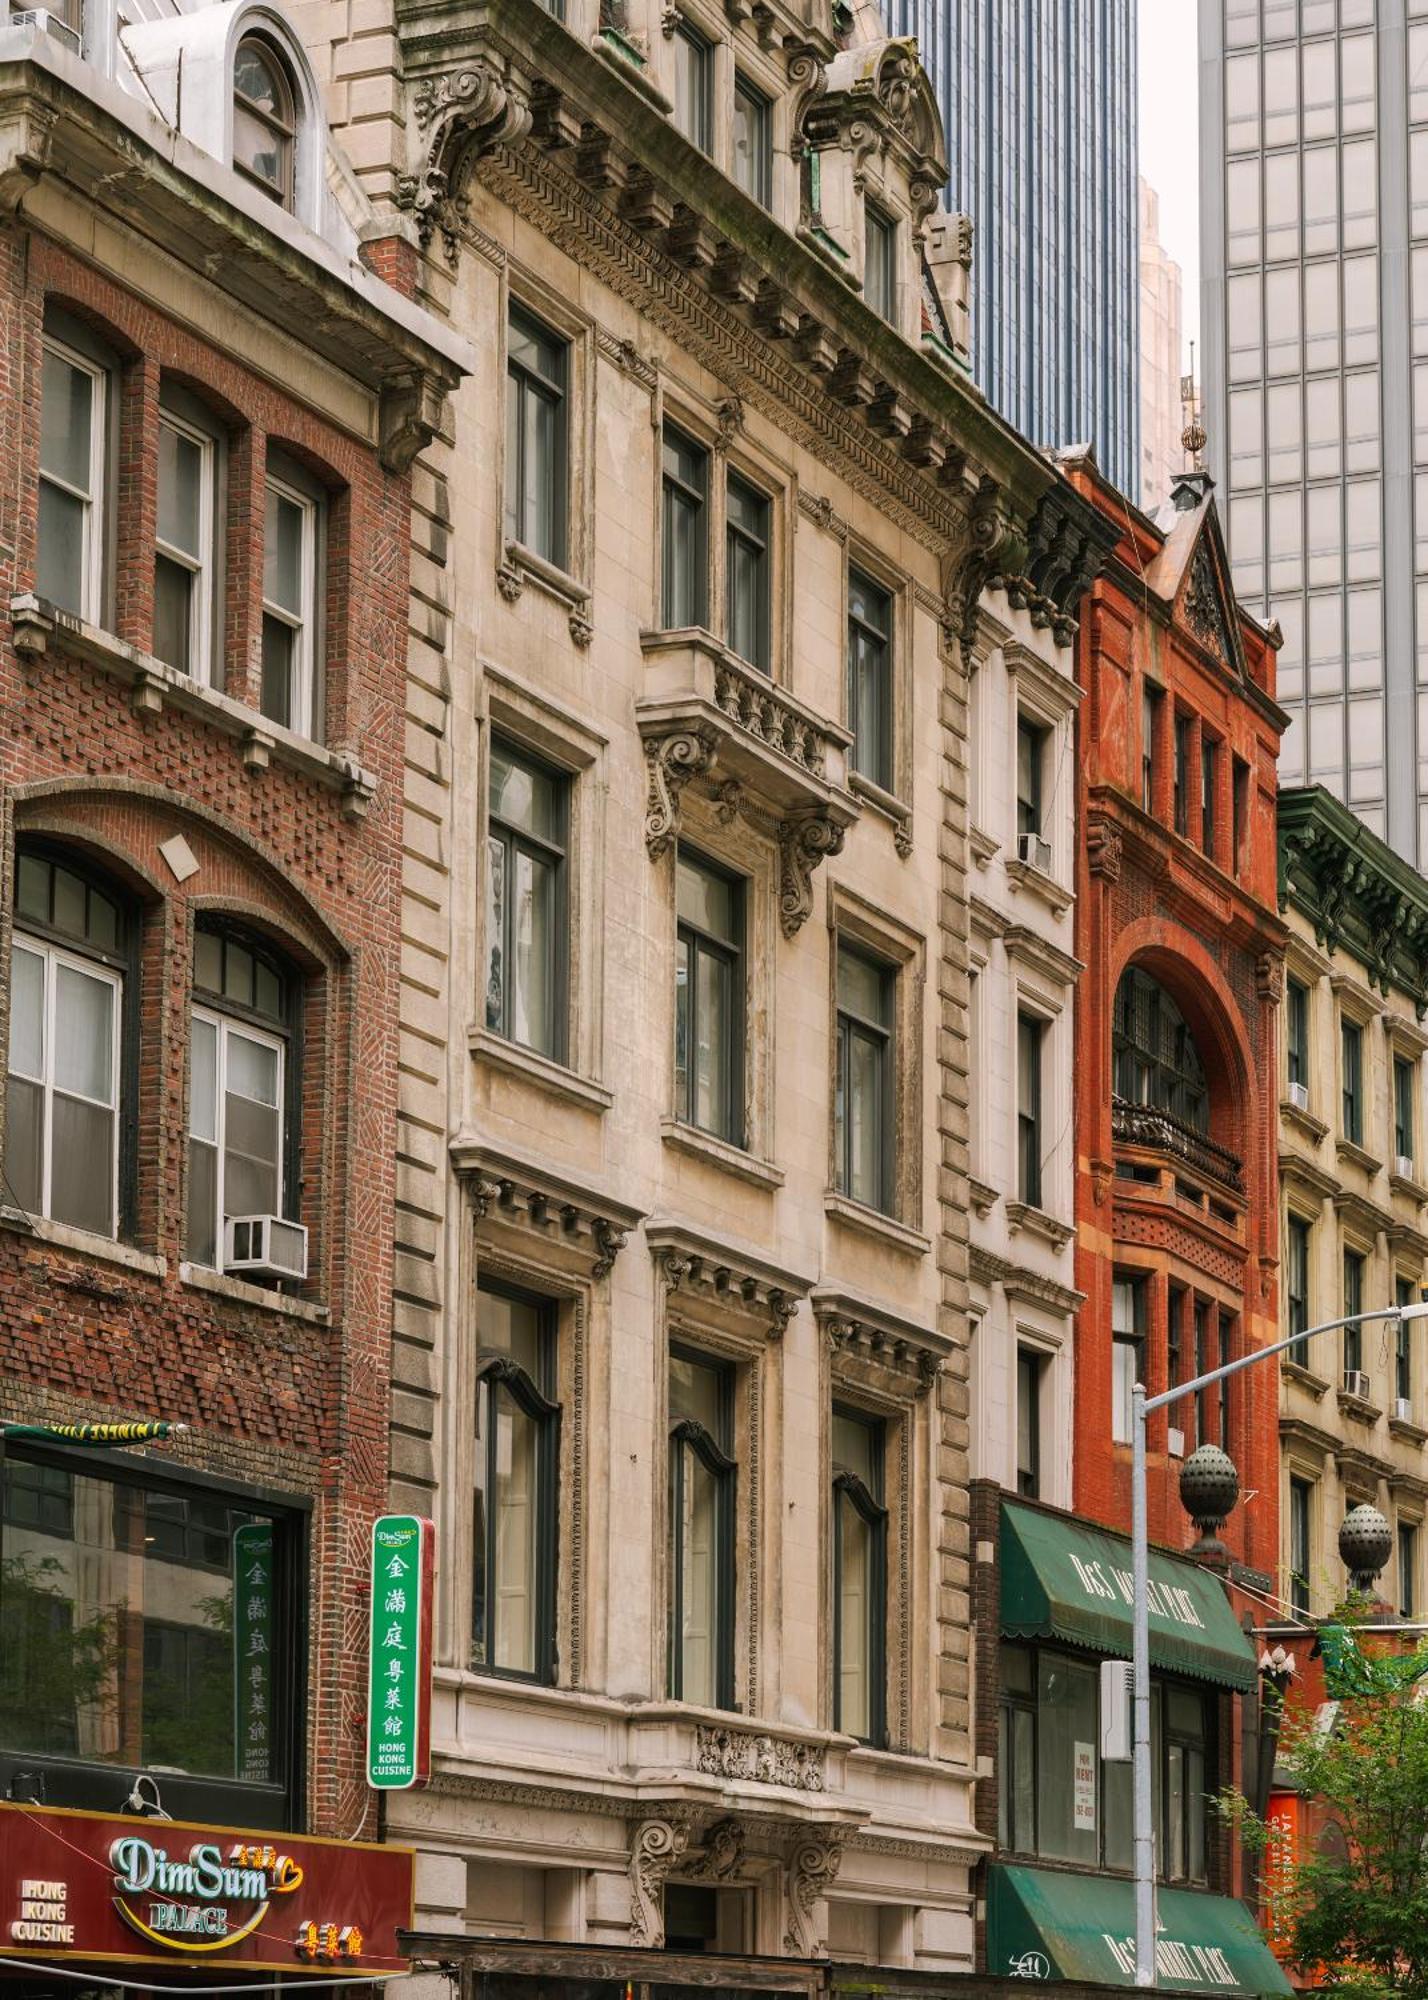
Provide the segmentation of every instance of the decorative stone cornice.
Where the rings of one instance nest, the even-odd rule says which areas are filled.
[[[492,1148],[474,1139],[457,1137],[449,1147],[453,1169],[465,1187],[476,1224],[503,1223],[573,1249],[589,1266],[589,1274],[596,1281],[607,1276],[643,1212],[573,1179],[564,1171]]]
[[[812,1279],[776,1266],[747,1249],[732,1247],[717,1238],[670,1219],[653,1218],[646,1225],[645,1238],[667,1290],[694,1302],[761,1321],[768,1340],[780,1341],[800,1300],[807,1296]]]
[[[1428,1012],[1428,882],[1322,786],[1280,791],[1278,805],[1278,887],[1281,912],[1292,904],[1313,926],[1315,941],[1327,954],[1341,951],[1362,966],[1371,985],[1386,996],[1391,987],[1411,999],[1420,1022]]]
[[[830,1286],[819,1286],[811,1293],[813,1307],[836,1371],[851,1372],[877,1390],[902,1400],[922,1399],[931,1388],[954,1344],[948,1337],[856,1295]]]

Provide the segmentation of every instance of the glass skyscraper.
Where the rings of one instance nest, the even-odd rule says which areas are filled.
[[[1093,443],[1100,466],[1122,491],[1139,493],[1136,0],[882,0],[891,33],[916,36],[946,124],[952,207],[971,216],[974,226],[972,329],[974,377],[992,405],[1036,444]]]
[[[1407,859],[1428,864],[1428,0],[1200,0],[1203,366],[1210,463],[1228,498],[1229,550],[1241,598],[1283,625],[1277,691],[1293,717],[1280,766],[1281,784],[1325,783]]]

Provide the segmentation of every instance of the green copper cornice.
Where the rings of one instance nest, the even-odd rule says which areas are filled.
[[[1278,896],[1281,913],[1293,906],[1312,924],[1317,944],[1328,953],[1341,949],[1364,966],[1371,984],[1385,994],[1393,987],[1413,1000],[1419,1020],[1428,1012],[1428,881],[1357,818],[1353,812],[1322,787],[1281,790],[1278,801]]]

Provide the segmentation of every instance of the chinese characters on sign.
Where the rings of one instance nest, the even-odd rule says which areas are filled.
[[[235,1775],[245,1782],[267,1782],[272,1775],[271,1739],[272,1635],[274,1532],[271,1523],[257,1522],[238,1527],[233,1534],[235,1759]]]
[[[372,1539],[368,1730],[368,1781],[375,1788],[398,1789],[424,1784],[429,1775],[432,1574],[433,1570],[432,1523],[415,1516],[382,1516],[374,1523]]]

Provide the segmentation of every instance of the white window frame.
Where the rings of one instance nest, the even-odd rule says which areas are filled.
[[[321,504],[310,494],[270,471],[265,480],[264,516],[266,537],[267,495],[272,493],[301,509],[303,519],[301,569],[303,603],[299,619],[295,621],[290,611],[271,602],[264,591],[261,609],[298,634],[294,652],[293,695],[290,720],[286,726],[294,733],[312,739],[314,733],[315,664],[318,603],[316,585],[321,557]]]
[[[13,954],[24,949],[40,959],[44,968],[43,979],[41,1076],[31,1076],[10,1066],[7,1052],[7,1074],[39,1086],[42,1094],[41,1213],[46,1220],[51,1218],[53,1189],[53,1124],[56,970],[61,965],[109,986],[114,996],[111,1018],[111,1057],[112,1099],[106,1107],[100,1099],[84,1098],[80,1100],[110,1110],[113,1119],[111,1201],[114,1226],[108,1236],[117,1240],[119,1228],[119,1161],[122,1102],[121,1033],[124,983],[122,974],[85,955],[17,930],[12,939],[11,989],[13,993]],[[80,1097],[78,1092],[65,1091],[64,1096]]]
[[[287,1099],[286,1045],[282,1036],[218,1010],[196,1005],[190,1009],[190,1022],[201,1022],[216,1029],[218,1039],[215,1067],[215,1201],[216,1205],[215,1270],[223,1271],[227,1214],[225,1207],[224,1165],[226,1145],[225,1106],[228,1034],[241,1034],[257,1044],[277,1051],[277,1108],[279,1123],[277,1203],[274,1212],[282,1217],[286,1212],[286,1157],[289,1138],[289,1107]],[[190,1153],[195,1140],[206,1145],[210,1141],[195,1134],[192,1070],[190,1065],[188,1136]],[[188,1178],[188,1199],[192,1200],[192,1174]]]
[[[161,403],[158,421],[201,450],[201,465],[197,563],[185,552],[164,541],[155,527],[155,552],[187,571],[196,579],[190,606],[189,677],[198,685],[214,684],[214,583],[217,551],[215,547],[217,443],[213,436]]]
[[[84,506],[80,617],[91,624],[103,624],[105,554],[107,533],[105,478],[107,454],[109,369],[56,336],[46,332],[42,344],[43,353],[52,353],[91,380],[93,391],[90,430],[90,490],[86,495],[39,466],[39,482],[82,502]]]

